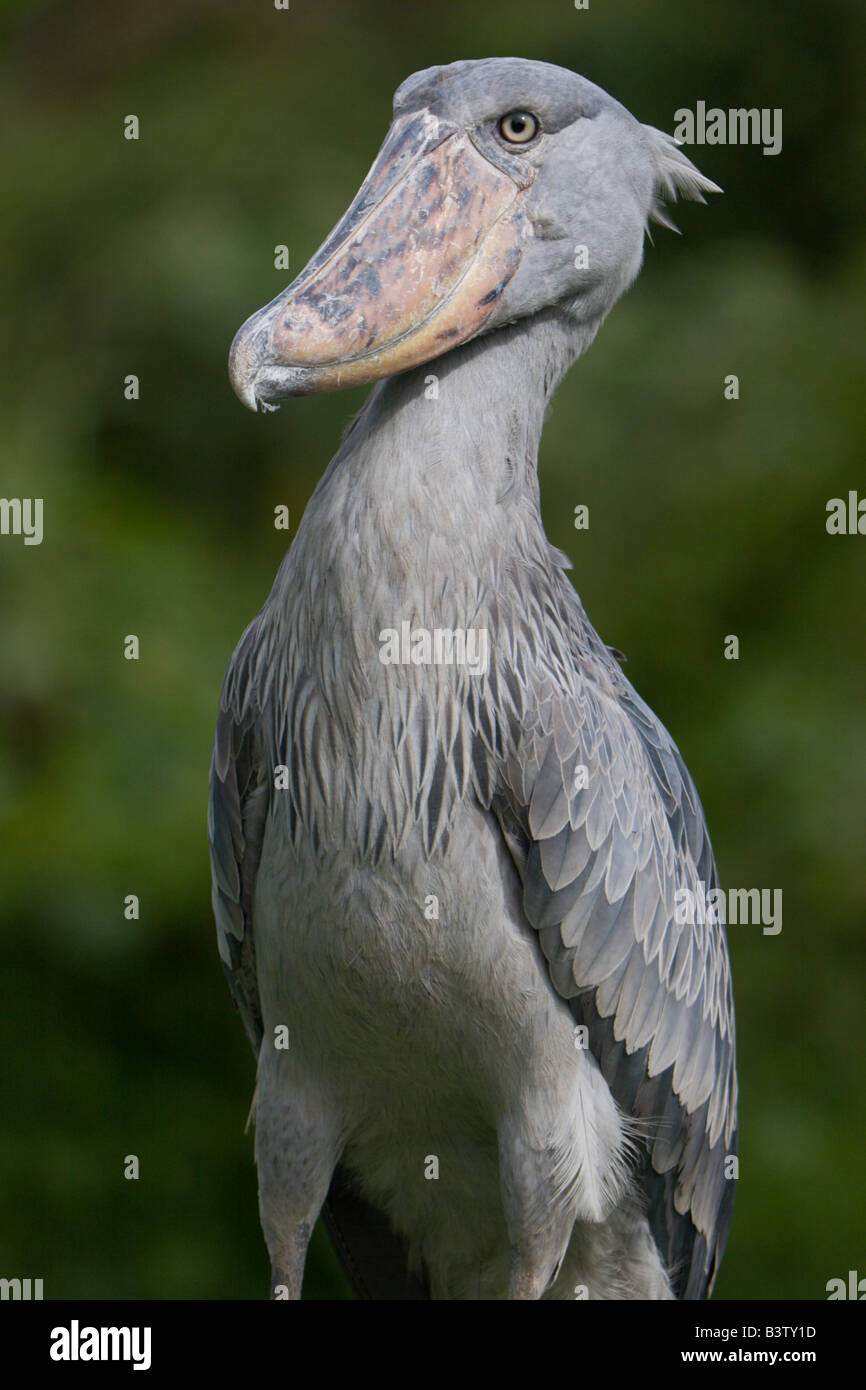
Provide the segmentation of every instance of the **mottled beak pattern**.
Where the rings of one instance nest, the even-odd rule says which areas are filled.
[[[464,342],[482,330],[517,267],[529,225],[520,203],[521,188],[531,181],[531,168],[519,179],[481,152],[469,133],[451,127],[426,112],[400,117],[395,123],[354,203],[312,260],[288,289],[245,322],[234,339],[230,356],[230,376],[236,393],[250,408],[294,396],[372,382],[419,365]]]

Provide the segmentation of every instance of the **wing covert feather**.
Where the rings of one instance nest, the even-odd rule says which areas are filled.
[[[562,642],[562,612],[558,616],[559,644],[545,651],[528,641],[524,649],[522,707],[511,726],[510,756],[500,764],[498,789],[491,800],[522,878],[526,918],[538,934],[554,987],[589,1031],[589,1044],[620,1107],[639,1121],[647,1139],[641,1180],[651,1226],[679,1298],[704,1298],[711,1290],[730,1222],[734,1183],[726,1174],[726,1158],[736,1152],[736,1087],[733,1002],[725,928],[715,922],[677,923],[677,892],[711,893],[719,884],[701,804],[692,780],[671,737],[629,684],[613,657],[593,631],[576,595],[560,601],[570,612],[572,644]]]

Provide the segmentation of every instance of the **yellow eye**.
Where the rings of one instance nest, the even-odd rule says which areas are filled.
[[[539,131],[539,123],[537,118],[527,111],[514,111],[502,117],[498,124],[499,133],[503,139],[510,143],[517,144],[525,144],[532,140]]]

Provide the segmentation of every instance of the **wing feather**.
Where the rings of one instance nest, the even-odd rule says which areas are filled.
[[[525,642],[521,670],[522,708],[511,712],[509,755],[498,765],[498,790],[491,793],[492,773],[475,782],[480,795],[498,816],[523,882],[523,905],[528,922],[537,932],[555,990],[569,1002],[575,1019],[589,1025],[590,1043],[618,1105],[640,1122],[649,1139],[641,1177],[650,1225],[679,1298],[703,1298],[711,1290],[730,1222],[734,1183],[728,1178],[726,1159],[736,1152],[736,1086],[732,989],[724,927],[713,923],[681,924],[677,919],[677,890],[716,889],[718,880],[700,800],[680,754],[664,728],[633,689],[588,622],[573,589],[559,607],[540,603],[551,639],[546,650]],[[589,783],[576,785],[575,766],[585,765]]]
[[[220,699],[210,776],[208,827],[212,876],[212,899],[220,955],[237,1008],[256,1056],[262,1040],[262,1021],[256,973],[254,937],[252,931],[252,904],[271,792],[273,770],[265,766],[257,738],[260,712],[250,671],[250,660],[256,649],[256,621],[246,630],[227,670]]]

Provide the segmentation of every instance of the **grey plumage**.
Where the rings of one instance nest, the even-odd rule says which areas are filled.
[[[212,769],[209,823],[219,950],[258,1061],[257,1142],[262,1217],[276,1282],[298,1297],[309,1230],[324,1203],[339,1248],[367,1297],[555,1297],[704,1297],[711,1286],[727,1236],[733,1189],[724,1165],[737,1146],[733,1000],[724,928],[676,923],[676,891],[718,884],[701,804],[676,747],[594,631],[541,524],[536,463],[545,406],[554,388],[638,270],[647,218],[663,219],[659,197],[713,189],[668,138],[641,125],[601,90],[562,69],[503,58],[416,73],[396,94],[394,128],[353,208],[296,284],[243,327],[232,350],[232,379],[250,405],[358,379],[380,379],[312,497],[267,603],[240,640],[223,685]],[[462,283],[396,326],[378,330],[405,292],[386,281],[402,253],[419,283],[446,237],[423,239],[427,214],[442,216],[443,199],[426,206],[406,253],[394,250],[394,203],[425,160],[461,203],[460,179],[492,169],[488,198],[501,210],[469,249]],[[489,667],[476,675],[461,665],[383,665],[379,634],[404,622],[428,629],[485,629],[490,638]],[[540,135],[524,154],[504,147],[494,121],[513,109],[539,115]],[[482,276],[494,237],[504,279],[467,309],[454,307],[468,275]],[[368,344],[340,351],[348,311],[363,317]],[[376,289],[341,252],[362,242]],[[273,1029],[286,1024],[291,1047],[274,1049]],[[589,268],[577,267],[571,245],[589,246]],[[439,1157],[439,1181],[423,1178],[428,1156]],[[438,377],[438,398],[424,393],[430,370]],[[424,916],[431,895],[440,918]]]

